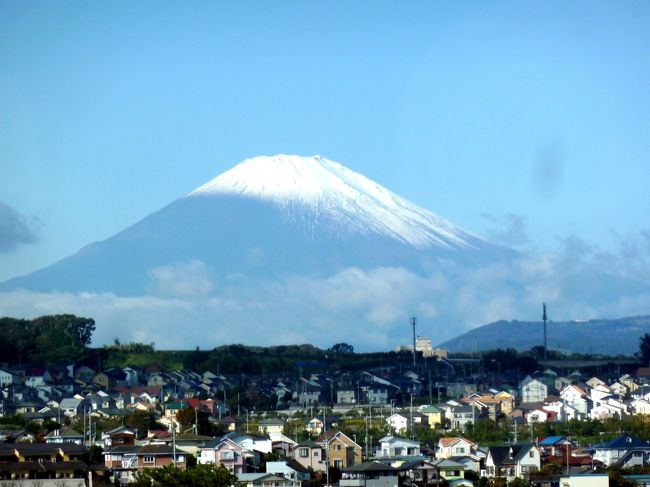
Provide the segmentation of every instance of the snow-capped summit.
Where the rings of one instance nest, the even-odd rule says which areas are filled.
[[[340,230],[367,235],[373,233],[383,235],[410,244],[417,248],[426,248],[433,245],[448,248],[470,246],[471,236],[444,219],[408,201],[362,175],[351,170],[338,163],[319,156],[303,157],[294,155],[257,156],[246,160],[193,191],[189,196],[228,195],[269,201],[289,212],[311,212],[313,221],[325,217],[331,225],[337,225]]]

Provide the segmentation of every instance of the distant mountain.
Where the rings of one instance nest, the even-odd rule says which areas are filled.
[[[22,288],[34,291],[112,292],[119,295],[140,295],[151,291],[151,269],[179,262],[201,261],[217,278],[233,275],[272,278],[289,275],[330,275],[349,267],[367,269],[385,266],[399,266],[419,270],[435,267],[438,259],[442,258],[464,264],[501,258],[515,252],[491,244],[432,213],[411,203],[358,173],[319,156],[309,157],[280,155],[249,159],[107,240],[90,244],[75,254],[30,275],[14,278],[0,285],[0,291]]]
[[[639,338],[646,333],[650,333],[650,315],[624,318],[581,321],[555,322],[547,322],[547,338],[548,348],[565,352],[590,353],[598,353],[610,355],[632,355],[639,350]],[[543,322],[506,321],[502,320],[478,327],[451,340],[442,343],[438,346],[454,352],[470,352],[483,350],[513,348],[521,351],[543,345]]]

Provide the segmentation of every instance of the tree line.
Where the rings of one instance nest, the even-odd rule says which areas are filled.
[[[91,342],[92,333],[95,329],[95,321],[91,318],[80,317],[70,314],[43,316],[32,319],[21,319],[6,317],[0,318],[0,356],[5,363],[30,363],[47,364],[82,361],[87,355],[88,351],[87,347]]]

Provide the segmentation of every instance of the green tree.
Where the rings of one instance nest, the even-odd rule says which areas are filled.
[[[639,339],[639,349],[638,356],[645,366],[648,366],[650,363],[650,334],[646,333],[641,337]]]
[[[209,420],[209,415],[202,411],[197,411],[190,407],[184,409],[180,409],[176,414],[176,419],[179,423],[181,432],[184,432],[194,427],[196,422],[197,433],[203,435],[213,435],[213,428]]]
[[[337,343],[330,348],[330,351],[337,353],[346,354],[350,354],[354,353],[354,348],[352,345],[345,343]]]
[[[226,487],[237,484],[237,478],[232,472],[222,465],[217,466],[213,464],[203,465],[198,465],[183,470],[170,465],[157,469],[147,469],[137,475],[135,485],[139,487]]]
[[[91,445],[88,450],[89,463],[94,464],[103,464],[104,462],[103,453],[103,449],[99,446],[95,445]]]
[[[125,417],[124,423],[127,428],[135,429],[137,438],[140,439],[145,438],[149,429],[166,429],[166,427],[159,423],[154,413],[147,411],[137,411]]]

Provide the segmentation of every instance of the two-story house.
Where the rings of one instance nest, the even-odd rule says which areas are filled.
[[[325,450],[322,444],[314,442],[303,442],[294,447],[293,454],[293,459],[306,468],[310,469],[315,472],[325,472]]]
[[[436,458],[448,458],[469,455],[476,452],[476,444],[462,437],[444,437],[439,439],[436,451]]]
[[[421,446],[420,442],[412,440],[390,436],[386,436],[379,440],[380,448],[377,453],[377,458],[389,458],[407,456],[419,456],[421,453]]]
[[[487,456],[485,462],[485,469],[482,475],[489,478],[498,477],[504,477],[509,481],[516,477],[524,477],[539,470],[541,466],[541,457],[539,448],[532,444],[517,444],[519,445],[499,446],[488,447]]]
[[[236,474],[243,473],[248,471],[247,464],[247,456],[252,452],[247,452],[243,446],[229,438],[219,438],[207,443],[200,449],[200,453],[198,459],[198,464],[208,464],[223,465]]]
[[[344,469],[361,462],[362,454],[362,447],[342,432],[330,430],[324,433],[317,438],[316,442],[322,445],[326,453],[326,460],[329,465],[340,470]]]
[[[548,395],[548,387],[545,383],[538,379],[532,378],[531,376],[527,376],[520,384],[520,392],[522,403],[544,402],[544,401]]]

